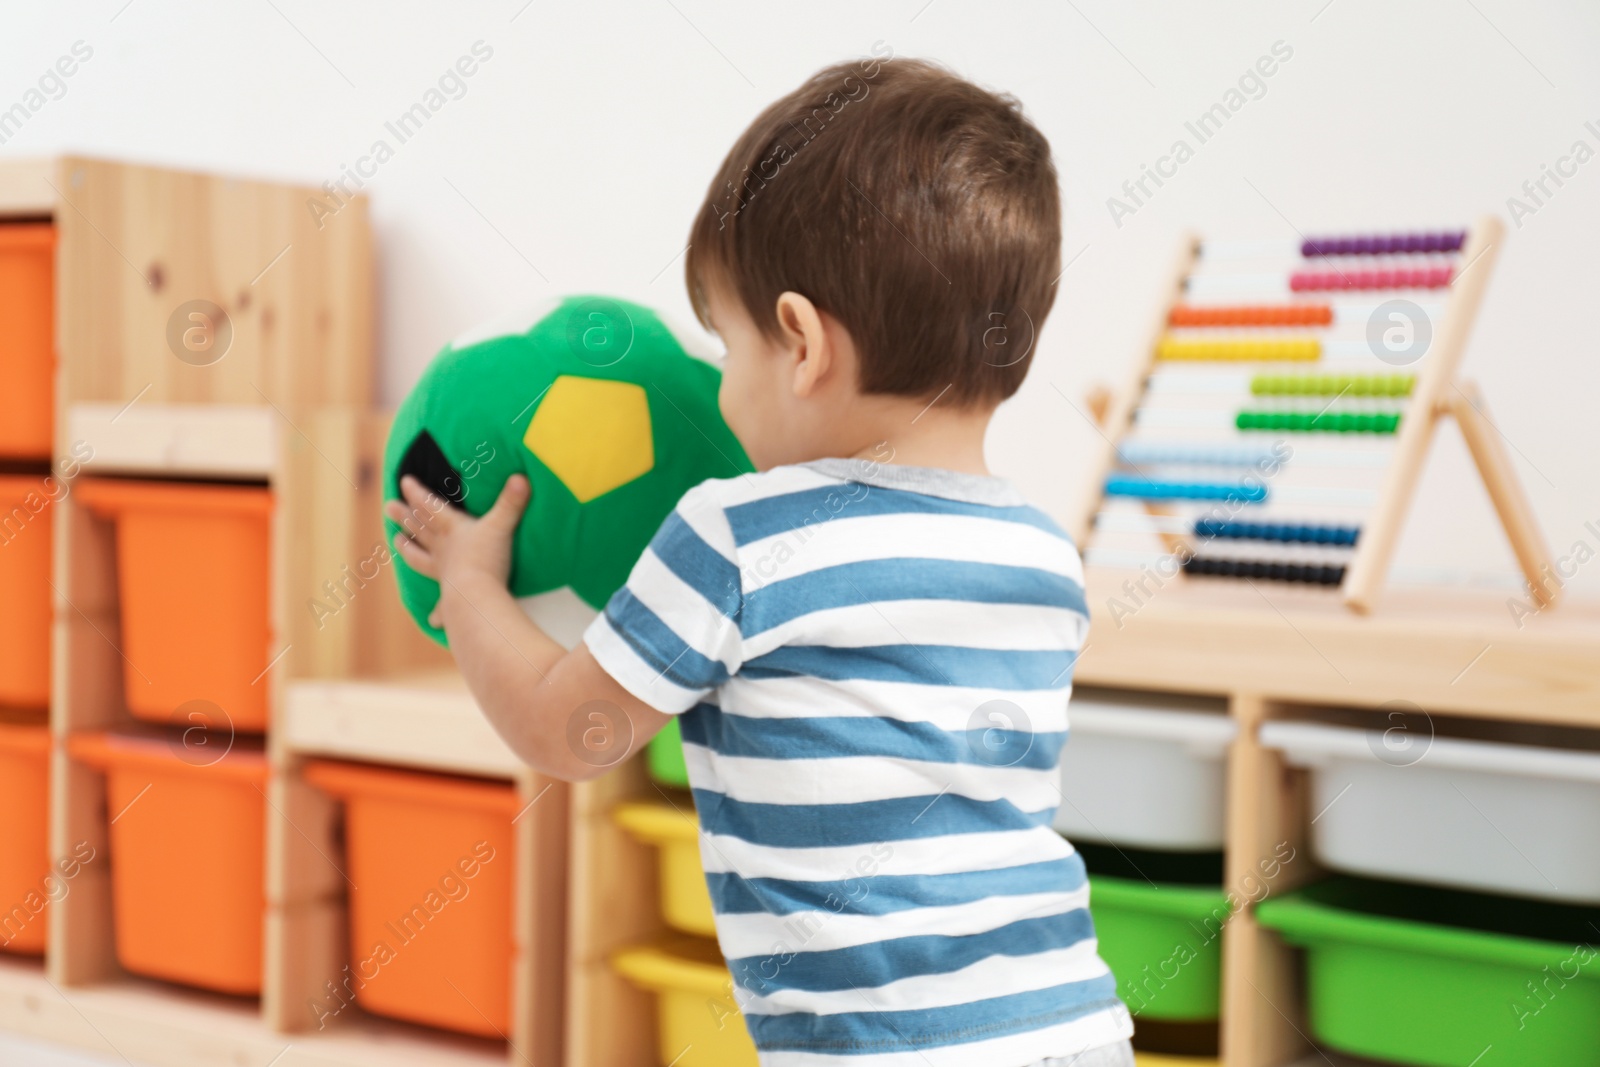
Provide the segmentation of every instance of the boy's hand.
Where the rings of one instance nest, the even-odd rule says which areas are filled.
[[[510,573],[512,536],[530,497],[529,483],[523,475],[509,477],[498,499],[481,518],[475,518],[436,495],[411,476],[403,477],[400,486],[405,502],[393,500],[386,503],[383,513],[403,528],[394,540],[397,551],[414,570],[441,583],[445,590],[456,589],[486,578],[504,589]]]

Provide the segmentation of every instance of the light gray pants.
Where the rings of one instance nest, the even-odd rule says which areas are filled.
[[[1068,1057],[1052,1058],[1040,1061],[1032,1067],[1134,1067],[1135,1061],[1131,1044],[1126,1040]]]

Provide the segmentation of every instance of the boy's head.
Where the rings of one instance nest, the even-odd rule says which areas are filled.
[[[985,413],[1017,390],[1028,368],[1034,339],[1052,306],[1060,264],[1060,204],[1049,144],[1013,99],[984,90],[929,62],[879,57],[827,67],[766,109],[735,143],[715,177],[691,231],[685,275],[700,320],[721,335],[729,350],[721,400],[724,415],[760,468],[815,457],[846,402],[896,398]]]

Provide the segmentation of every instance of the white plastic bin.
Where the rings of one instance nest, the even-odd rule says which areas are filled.
[[[1063,800],[1053,826],[1070,838],[1155,849],[1199,851],[1221,849],[1225,838],[1225,755],[1238,727],[1226,713],[1225,701],[1094,690],[1075,692],[1068,709],[1069,735],[1062,760],[1061,785]]]
[[[1260,728],[1262,745],[1281,750],[1292,765],[1311,769],[1312,852],[1326,865],[1349,872],[1575,903],[1600,904],[1600,753],[1436,736],[1400,753],[1385,748],[1383,731],[1303,722],[1271,722]]]

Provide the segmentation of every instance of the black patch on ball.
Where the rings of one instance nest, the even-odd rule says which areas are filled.
[[[450,463],[431,434],[424,428],[413,441],[402,458],[396,474],[395,494],[399,497],[399,480],[408,475],[415,478],[430,491],[446,500],[455,507],[465,510],[463,502],[467,493],[463,477]]]

